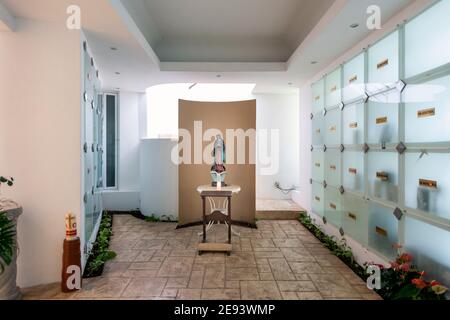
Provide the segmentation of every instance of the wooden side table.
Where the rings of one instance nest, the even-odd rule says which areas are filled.
[[[241,190],[239,186],[230,186],[224,187],[219,190],[217,188],[209,186],[201,186],[196,189],[200,194],[202,201],[202,219],[203,223],[202,242],[198,244],[198,250],[199,254],[209,251],[220,252],[226,252],[229,256],[232,250],[231,237],[232,233],[231,204],[231,200],[233,193],[237,193]],[[228,226],[228,243],[208,243],[206,237],[208,231],[215,222],[221,223],[222,222]],[[206,201],[208,198],[211,208],[210,214],[206,214]],[[214,198],[224,199],[221,206],[216,204]]]

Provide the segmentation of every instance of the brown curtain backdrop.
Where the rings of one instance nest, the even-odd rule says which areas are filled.
[[[211,184],[210,170],[212,163],[200,164],[194,164],[194,121],[202,121],[202,135],[208,129],[214,128],[220,130],[227,149],[230,144],[226,137],[226,129],[256,129],[256,100],[232,102],[202,102],[179,100],[179,128],[188,130],[191,135],[191,164],[179,164],[179,225],[181,226],[201,221],[202,213],[200,196],[196,190],[199,185]],[[229,185],[237,185],[241,186],[241,192],[232,196],[232,220],[249,224],[255,224],[255,179],[256,171],[255,164],[249,164],[249,151],[253,150],[256,155],[256,144],[246,137],[246,159],[245,164],[226,164],[227,175],[224,181]],[[234,138],[234,153],[235,163],[237,162],[237,139]],[[202,152],[214,139],[202,142]]]

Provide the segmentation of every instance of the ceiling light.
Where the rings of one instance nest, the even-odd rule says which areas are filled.
[[[313,65],[319,63],[316,61],[311,61],[312,66]]]
[[[120,75],[122,73],[118,72],[115,72],[116,75]]]
[[[110,47],[110,50],[115,51],[119,50],[115,47]]]
[[[290,86],[294,83],[291,82],[289,82],[288,85]]]
[[[215,76],[218,78],[221,78],[223,76],[219,74]]]
[[[350,28],[354,29],[355,28],[359,27],[359,24],[358,23],[354,23],[350,25]]]

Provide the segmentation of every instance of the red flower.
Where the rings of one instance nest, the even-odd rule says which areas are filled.
[[[400,268],[401,271],[408,272],[410,269],[410,265],[406,263],[402,263],[404,264],[401,264],[399,268]]]
[[[391,268],[394,268],[392,269],[397,270],[399,268],[399,264],[396,262],[391,262]]]
[[[432,286],[436,286],[441,285],[438,281],[434,280],[432,281],[431,281],[430,285]]]
[[[415,286],[419,289],[425,289],[423,288],[427,287],[427,283],[424,280],[420,279],[413,279],[412,282],[412,284],[417,285]]]
[[[421,277],[424,277],[426,273],[424,272],[426,271],[420,271],[422,272],[418,272]]]
[[[413,256],[412,255],[407,253],[403,253],[399,258],[401,260],[405,262],[409,262],[413,260]]]

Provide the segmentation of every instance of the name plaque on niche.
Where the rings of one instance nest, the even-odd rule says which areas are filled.
[[[349,173],[353,174],[357,174],[357,169],[355,168],[350,168],[348,169]]]
[[[377,69],[379,69],[383,68],[389,64],[389,59],[386,59],[382,61],[377,64]]]
[[[417,117],[419,118],[423,118],[435,116],[435,108],[430,108],[426,109],[420,110],[417,112]]]
[[[425,187],[437,189],[437,181],[425,179],[419,179],[419,185]]]
[[[337,206],[333,203],[331,203],[329,204],[330,208],[331,208],[335,210],[336,210]]]
[[[315,166],[320,168],[320,163],[316,162],[315,165]]]
[[[330,165],[330,169],[335,171],[336,169],[336,165]]]
[[[375,229],[376,233],[382,236],[386,237],[388,236],[388,232],[384,229],[380,227],[377,226]]]
[[[316,133],[319,134],[320,134],[320,129],[316,129]]]
[[[388,117],[380,117],[376,119],[376,124],[386,124],[388,121]]]
[[[350,212],[348,212],[348,217],[354,220],[356,220],[357,219],[355,214],[354,214]]]
[[[329,127],[329,131],[332,132],[336,132],[336,125],[333,125]]]
[[[389,179],[389,174],[386,172],[376,172],[376,177],[381,180],[384,181],[388,181]]]
[[[319,95],[315,97],[315,101],[321,100],[320,99],[320,95]]]
[[[357,75],[352,76],[349,80],[350,85],[352,83],[358,79]]]
[[[358,123],[356,122],[352,122],[348,125],[350,126],[348,127],[353,129],[358,127]]]
[[[331,87],[330,91],[333,92],[337,90],[337,86],[336,85],[332,87]]]

